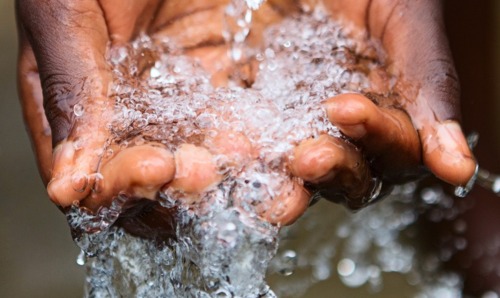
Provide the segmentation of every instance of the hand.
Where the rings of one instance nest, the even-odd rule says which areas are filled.
[[[175,153],[168,151],[162,144],[152,143],[123,149],[108,145],[109,132],[106,126],[112,112],[114,103],[108,96],[111,79],[111,73],[105,58],[108,47],[128,43],[141,31],[156,36],[168,36],[187,49],[187,54],[198,56],[204,67],[213,72],[218,84],[224,84],[225,67],[230,67],[226,54],[227,50],[222,34],[223,10],[227,1],[197,1],[185,6],[183,0],[175,1],[98,0],[64,1],[47,0],[41,6],[39,1],[20,1],[16,3],[20,44],[18,75],[19,91],[25,120],[33,145],[41,175],[52,201],[63,209],[76,202],[83,207],[96,211],[102,206],[109,206],[112,199],[122,192],[130,198],[126,205],[127,212],[120,218],[119,223],[133,233],[147,235],[143,228],[163,229],[168,234],[171,227],[169,212],[153,201],[165,185],[194,194],[201,192],[221,180],[212,161],[212,153],[202,147],[187,144],[180,146]],[[218,150],[224,151],[233,144],[220,142]],[[218,66],[210,65],[213,55],[218,55]],[[216,20],[208,22],[199,20]]]
[[[337,201],[338,195],[344,196],[346,203],[354,208],[366,202],[372,188],[358,183],[370,179],[370,172],[387,184],[398,183],[417,173],[422,163],[439,178],[451,184],[464,186],[472,177],[476,167],[476,163],[460,127],[459,84],[445,35],[440,1],[428,0],[417,1],[401,0],[324,0],[325,4],[332,13],[356,31],[379,42],[387,54],[386,60],[389,70],[395,74],[397,79],[394,92],[385,98],[376,98],[377,105],[367,98],[359,95],[343,95],[327,100],[326,107],[331,122],[339,127],[341,131],[363,149],[364,154],[370,161],[371,171],[366,171],[364,158],[355,149],[351,149],[350,165],[343,160],[348,155],[344,149],[340,150],[334,139],[304,142],[297,148],[293,166],[295,174],[311,182],[325,194]],[[374,86],[383,90],[384,86]]]
[[[20,46],[18,69],[19,91],[25,120],[35,151],[40,172],[51,199],[63,209],[78,201],[81,206],[95,211],[101,206],[109,205],[114,197],[120,193],[126,193],[132,200],[147,199],[154,200],[157,192],[167,183],[189,192],[198,192],[216,183],[219,178],[207,149],[190,145],[183,146],[174,154],[160,144],[148,144],[123,149],[109,147],[106,142],[110,136],[106,126],[114,104],[107,94],[112,78],[106,59],[107,46],[127,43],[142,31],[152,34],[176,35],[180,43],[186,46],[194,46],[223,37],[198,34],[196,26],[191,26],[192,30],[187,30],[170,21],[180,15],[182,21],[194,23],[199,15],[191,10],[204,12],[204,17],[220,18],[222,1],[206,3],[202,1],[189,6],[182,5],[182,1],[132,0],[122,0],[36,1],[16,1]],[[143,214],[166,214],[156,208],[139,208]],[[198,174],[180,178],[174,175],[183,171]],[[154,220],[143,220],[148,225],[165,225]],[[121,221],[124,226],[134,226],[127,223],[126,215]],[[205,175],[203,180],[195,179],[200,175]],[[193,161],[193,153],[199,157]],[[143,219],[149,216],[138,216]]]

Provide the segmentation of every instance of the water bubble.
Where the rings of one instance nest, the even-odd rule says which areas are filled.
[[[127,50],[125,48],[121,47],[117,48],[116,48],[112,51],[110,51],[111,55],[110,56],[110,61],[114,64],[119,64],[123,62],[128,56]]]
[[[267,68],[267,69],[271,71],[275,71],[278,67],[277,63],[273,62],[275,61],[270,61],[269,63],[268,61]]]
[[[285,250],[281,255],[278,272],[284,276],[287,276],[292,275],[297,265],[297,255],[295,251],[291,250]]]
[[[100,193],[102,191],[104,176],[100,173],[95,173],[91,175],[91,178],[94,182],[92,186],[92,191],[96,193]]]
[[[441,193],[437,191],[433,188],[426,188],[422,190],[421,195],[422,199],[428,204],[435,204],[438,202],[441,195]]]
[[[77,117],[81,117],[84,113],[84,107],[80,104],[75,104],[73,107],[73,111],[75,116]]]
[[[138,118],[140,119],[135,120],[133,124],[134,127],[137,128],[142,128],[148,125],[147,119],[142,118]]]
[[[77,257],[76,262],[79,266],[84,266],[86,264],[86,260],[87,258],[85,252],[82,250],[81,250]]]
[[[237,238],[238,234],[237,228],[235,224],[231,222],[229,222],[219,227],[218,239],[219,239],[230,245],[235,245],[235,242]]]
[[[160,70],[156,69],[158,68],[152,67],[150,70],[150,77],[155,78],[159,77],[161,74]]]
[[[237,47],[233,47],[230,51],[230,55],[233,61],[240,61],[243,55],[243,53],[241,49]]]
[[[325,262],[319,262],[321,263],[317,263],[313,268],[312,276],[318,281],[326,280],[330,277],[331,273],[331,269],[329,264]]]
[[[106,151],[106,158],[109,158],[113,156],[114,152],[115,151],[111,148],[108,148]]]
[[[222,288],[220,288],[214,293],[215,297],[222,298],[228,298],[233,297],[233,296],[229,290]]]
[[[492,291],[489,291],[485,293],[480,297],[483,298],[499,298],[499,295],[496,293]]]
[[[353,274],[356,268],[356,266],[354,262],[352,260],[348,259],[343,259],[338,263],[337,268],[338,273],[342,276],[348,276]]]
[[[275,53],[273,49],[269,48],[267,48],[266,50],[265,48],[264,54],[267,58],[271,59],[275,57]]]
[[[73,147],[75,151],[81,150],[83,147],[83,140],[79,138],[78,138],[73,141]]]
[[[461,234],[465,232],[467,228],[467,224],[465,220],[461,219],[459,219],[454,222],[453,227],[455,232]]]
[[[252,9],[255,10],[259,8],[265,0],[245,0],[247,6]]]

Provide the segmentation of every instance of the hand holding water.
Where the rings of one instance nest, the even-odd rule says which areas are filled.
[[[112,75],[106,61],[107,44],[125,44],[141,32],[174,36],[181,45],[192,49],[191,54],[200,57],[205,67],[219,70],[232,65],[225,55],[227,48],[221,35],[211,33],[221,31],[220,16],[227,1],[210,2],[197,1],[188,6],[176,1],[87,1],[52,1],[41,7],[33,1],[19,2],[18,9],[21,41],[19,71],[20,90],[26,122],[32,138],[42,176],[55,203],[65,208],[76,201],[93,210],[110,203],[112,197],[126,191],[131,197],[154,199],[158,191],[168,183],[197,193],[222,179],[216,172],[209,153],[204,148],[186,144],[174,154],[161,145],[155,143],[123,149],[106,147],[109,134],[105,125],[114,107],[107,93]],[[420,1],[411,9],[399,1],[366,1],[365,5],[339,0],[324,2],[332,11],[380,40],[388,55],[388,60],[398,75],[395,92],[384,98],[378,98],[377,104],[362,95],[341,95],[327,100],[325,105],[329,119],[363,149],[363,155],[355,146],[329,136],[304,141],[296,149],[290,167],[292,173],[310,183],[328,197],[342,201],[347,198],[355,209],[373,190],[373,175],[393,184],[414,175],[423,163],[440,178],[456,185],[464,185],[473,174],[475,163],[457,123],[449,119],[458,119],[458,88],[439,17],[439,7],[432,1]],[[267,8],[272,20],[264,20],[266,24],[279,19],[286,11],[297,9],[282,1],[271,1]],[[186,172],[199,174],[179,177],[179,165],[187,165]],[[219,58],[221,66],[212,66],[210,56]],[[385,91],[387,82],[381,80],[380,89]],[[399,16],[405,12],[409,17],[403,20]],[[413,42],[423,42],[421,47],[413,46]],[[283,223],[291,222],[296,218],[286,218]],[[304,204],[296,204],[296,208],[305,209]],[[290,214],[300,215],[303,209]],[[296,201],[303,201],[301,193]]]

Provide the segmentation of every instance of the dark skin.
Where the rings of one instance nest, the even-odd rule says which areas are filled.
[[[41,174],[52,201],[64,208],[76,201],[92,210],[108,204],[121,191],[130,197],[154,200],[157,192],[166,187],[174,187],[197,194],[221,179],[216,173],[209,153],[202,147],[184,146],[174,153],[157,144],[148,144],[140,148],[130,148],[117,152],[98,167],[100,156],[99,150],[107,139],[106,120],[114,108],[108,93],[111,76],[106,60],[107,46],[128,43],[140,32],[171,36],[188,49],[187,54],[199,57],[204,67],[214,74],[214,84],[223,84],[227,70],[232,68],[231,61],[224,61],[226,46],[220,34],[222,9],[228,1],[193,0],[188,6],[184,1],[136,0],[44,0],[17,0],[17,7],[20,47],[18,70],[19,89],[25,121],[31,138]],[[306,140],[297,146],[289,166],[292,173],[327,194],[341,195],[349,202],[357,202],[369,195],[371,176],[382,176],[386,184],[401,182],[399,178],[414,173],[423,165],[441,179],[454,185],[465,185],[474,173],[475,162],[459,126],[459,86],[443,29],[440,0],[326,0],[325,5],[346,24],[380,42],[386,53],[386,63],[397,78],[396,93],[375,104],[369,99],[357,94],[337,96],[326,100],[325,105],[330,121],[364,150],[363,155],[353,146],[341,140],[326,136],[315,140]],[[251,42],[258,42],[259,30],[297,9],[290,1],[278,0],[266,4],[255,19]],[[299,182],[288,197],[281,196],[288,210],[281,218],[271,220],[280,224],[290,224],[305,211],[310,194]],[[72,109],[78,102],[86,112],[76,120]],[[182,167],[188,173],[204,173],[203,183],[195,176],[179,176]],[[125,177],[121,174],[124,169],[140,169]],[[213,56],[222,61],[222,66],[213,66]],[[223,142],[218,145],[224,152],[230,145]],[[194,156],[205,156],[198,162],[190,162]],[[96,174],[103,173],[105,184]],[[81,149],[74,150],[77,141]]]

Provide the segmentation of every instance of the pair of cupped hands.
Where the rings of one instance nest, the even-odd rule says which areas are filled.
[[[108,206],[119,193],[130,198],[130,207],[143,199],[154,200],[158,192],[168,186],[193,194],[201,192],[217,183],[221,178],[211,160],[214,153],[203,147],[185,144],[172,153],[160,144],[147,144],[123,149],[115,148],[112,155],[104,158],[103,148],[110,135],[107,126],[115,105],[108,95],[112,78],[106,59],[109,46],[126,44],[142,32],[155,36],[169,36],[184,46],[187,53],[199,57],[209,70],[214,64],[209,62],[217,59],[223,66],[227,47],[222,36],[223,13],[227,0],[18,0],[16,4],[20,42],[18,68],[18,84],[25,122],[33,145],[41,175],[51,199],[63,209],[76,202],[94,211],[101,206]],[[374,177],[382,181],[385,186],[415,178],[425,168],[442,180],[457,186],[466,184],[474,174],[476,163],[459,124],[459,85],[444,31],[441,1],[429,0],[324,0],[324,6],[348,26],[379,43],[384,50],[384,60],[396,80],[393,91],[375,103],[361,94],[345,94],[326,99],[324,105],[330,121],[340,129],[350,142],[325,135],[298,143],[288,164],[291,173],[306,182],[310,189],[298,182],[275,199],[284,202],[285,210],[280,217],[267,219],[278,224],[289,224],[299,217],[309,205],[312,188],[321,192],[326,198],[339,199],[354,209],[363,205],[372,194]],[[296,1],[268,0],[254,17],[253,31],[258,31],[297,9]],[[161,217],[169,217],[168,212],[159,208],[145,208],[141,218],[148,226],[161,226]],[[220,152],[247,150],[221,138],[217,144]],[[82,108],[82,115],[74,115],[75,104]]]

